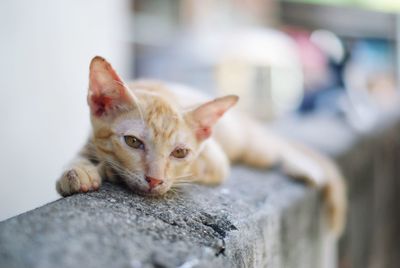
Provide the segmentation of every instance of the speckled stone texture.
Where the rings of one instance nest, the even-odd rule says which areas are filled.
[[[176,192],[172,192],[161,198],[142,197],[128,191],[122,185],[104,184],[99,192],[80,194],[59,200],[0,223],[0,267],[179,267],[183,268],[198,267],[292,267],[314,268],[335,266],[335,245],[327,234],[321,194],[281,174],[276,170],[267,172],[236,166],[226,184],[213,188],[196,185],[188,185]],[[349,228],[341,242],[339,263],[348,267],[395,267],[386,264],[396,262],[399,242],[392,238],[399,226],[398,215],[392,214],[394,205],[384,211],[378,209],[397,199],[396,209],[399,203],[399,183],[391,178],[390,196],[382,200],[371,201],[371,191],[386,192],[378,186],[376,168],[387,168],[370,165],[383,159],[376,155],[376,148],[395,146],[399,149],[400,144],[381,139],[396,136],[398,127],[393,123],[384,125],[379,132],[364,136],[357,135],[339,121],[329,118],[315,118],[290,121],[277,127],[281,131],[296,137],[337,157],[350,181],[350,209]],[[375,229],[390,221],[384,237]],[[385,174],[386,179],[392,175],[388,169]],[[393,149],[387,149],[391,158]]]

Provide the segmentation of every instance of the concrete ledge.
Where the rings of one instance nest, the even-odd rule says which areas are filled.
[[[211,188],[195,185],[188,186],[176,193],[170,193],[162,198],[144,198],[131,193],[119,185],[105,184],[99,192],[77,195],[59,200],[0,223],[0,267],[182,267],[335,267],[335,247],[324,229],[321,197],[319,193],[274,171],[268,173],[237,166],[227,183],[219,187]],[[374,248],[377,235],[374,228],[358,226],[372,220],[365,210],[366,204],[359,197],[369,200],[374,174],[364,170],[376,157],[376,146],[380,147],[383,137],[399,133],[397,125],[393,123],[384,125],[379,132],[363,137],[356,134],[337,120],[325,118],[314,118],[307,120],[297,120],[278,127],[285,133],[295,133],[298,138],[308,140],[311,145],[319,147],[337,157],[350,179],[351,214],[354,208],[358,210],[349,220],[350,225],[341,244],[340,263],[354,267],[367,267],[371,260],[365,258],[366,249]],[[391,220],[391,231],[399,229],[397,214],[387,214],[381,221]],[[399,246],[399,242],[391,238],[389,246],[382,242],[383,247]],[[397,260],[394,251],[390,250],[390,260]],[[400,194],[391,198],[399,203]],[[385,251],[376,260],[388,256]],[[296,132],[290,131],[294,125]]]

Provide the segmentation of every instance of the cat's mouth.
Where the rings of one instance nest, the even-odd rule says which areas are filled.
[[[130,190],[137,194],[144,196],[151,196],[155,197],[157,196],[161,196],[168,192],[170,188],[167,183],[151,188],[147,183],[143,183],[140,181],[124,178],[124,183],[128,186]]]
[[[156,188],[144,190],[129,186],[130,190],[142,196],[144,196],[157,197],[162,196],[167,193],[169,189],[164,189],[166,188],[160,189],[154,189]]]

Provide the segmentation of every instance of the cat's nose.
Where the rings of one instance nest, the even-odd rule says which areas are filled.
[[[162,180],[147,176],[146,175],[145,179],[148,183],[150,187],[150,189],[152,189],[159,185],[160,185],[164,182]]]

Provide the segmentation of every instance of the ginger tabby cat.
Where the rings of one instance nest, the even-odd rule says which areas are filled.
[[[57,182],[56,188],[61,195],[66,196],[76,193],[97,190],[101,185],[103,179],[113,180],[122,180],[131,190],[143,195],[162,195],[177,183],[189,181],[211,185],[221,184],[228,176],[231,162],[241,162],[257,168],[267,168],[281,163],[285,173],[305,181],[311,185],[324,190],[324,194],[328,209],[331,229],[337,234],[341,233],[344,224],[346,211],[346,191],[343,179],[339,171],[329,159],[303,146],[289,142],[271,133],[250,119],[234,111],[225,113],[238,102],[238,96],[230,95],[210,100],[194,90],[181,85],[150,81],[139,81],[128,84],[124,83],[107,61],[98,56],[91,60],[88,99],[91,113],[92,133],[88,142]]]

